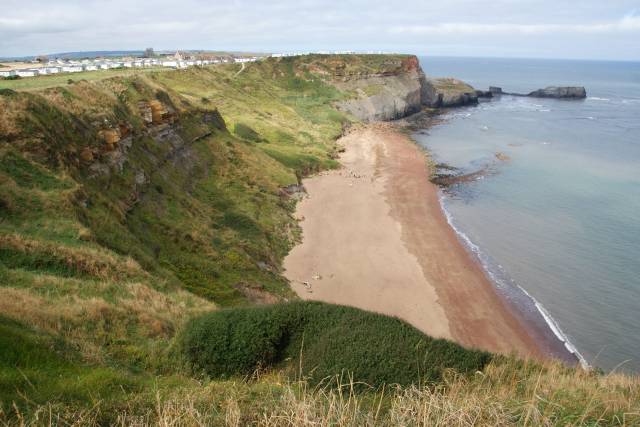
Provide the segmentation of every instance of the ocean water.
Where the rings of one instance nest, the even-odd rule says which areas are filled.
[[[578,85],[587,87],[587,100],[569,101],[502,96],[475,106],[451,110],[443,123],[413,136],[439,161],[455,167],[464,172],[487,171],[473,181],[457,184],[443,191],[442,203],[451,223],[485,265],[500,291],[524,312],[536,312],[552,324],[553,335],[560,336],[590,364],[606,370],[640,371],[640,63],[506,59],[442,58],[420,58],[423,69],[429,76],[455,76],[482,90],[495,85],[512,92],[527,92],[550,85]]]

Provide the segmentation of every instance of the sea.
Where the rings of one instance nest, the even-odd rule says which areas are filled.
[[[414,139],[430,152],[435,161],[452,167],[460,174],[482,171],[472,179],[441,189],[441,205],[448,219],[465,245],[482,263],[499,292],[522,317],[545,336],[556,340],[556,351],[560,345],[584,364],[607,371],[640,372],[640,62],[422,57],[419,62],[429,77],[454,76],[481,90],[497,85],[507,92],[525,93],[548,86],[584,86],[588,92],[585,100],[561,100],[506,96],[481,101],[478,105],[454,109],[444,114],[442,124],[415,133]]]

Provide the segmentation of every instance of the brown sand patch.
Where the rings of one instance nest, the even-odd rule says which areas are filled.
[[[353,306],[402,318],[431,336],[450,338],[464,345],[504,353],[515,351],[523,356],[540,356],[540,351],[527,332],[498,295],[479,264],[460,243],[440,208],[436,186],[428,181],[429,173],[425,154],[403,134],[386,125],[372,125],[349,134],[338,142],[347,149],[340,159],[344,168],[307,179],[304,184],[309,196],[298,204],[297,215],[302,218],[303,242],[292,250],[285,260],[285,274],[300,297]]]

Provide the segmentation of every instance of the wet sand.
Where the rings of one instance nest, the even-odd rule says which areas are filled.
[[[464,247],[448,224],[440,206],[436,186],[428,181],[427,159],[423,151],[406,136],[388,124],[375,124],[356,130],[338,141],[346,149],[341,157],[342,169],[323,173],[303,181],[308,194],[298,205],[296,214],[301,220],[303,239],[284,260],[285,274],[300,298],[347,305],[400,317],[431,336],[453,339],[462,345],[503,353],[515,352],[522,356],[542,357],[542,352],[520,321],[496,292],[481,266]]]

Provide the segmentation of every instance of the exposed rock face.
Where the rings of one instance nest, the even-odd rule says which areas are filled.
[[[357,97],[341,102],[336,106],[340,109],[350,113],[359,119],[365,121],[384,121],[397,119],[420,111],[422,104],[422,90],[421,71],[416,57],[409,57],[402,64],[398,71],[392,74],[376,74],[351,77],[335,84],[340,90],[356,92]]]
[[[375,76],[346,83],[345,89],[358,91],[358,97],[339,103],[339,108],[352,114],[363,121],[385,121],[401,118],[419,111],[421,107],[421,86],[416,72],[412,72],[396,76]]]
[[[546,88],[537,90],[530,93],[526,96],[532,97],[545,98],[572,99],[579,99],[586,98],[586,89],[583,87],[548,87]]]
[[[487,91],[480,90],[476,90],[475,92],[478,98],[492,98],[494,93],[489,90]]]
[[[473,88],[461,81],[454,79],[433,79],[427,78],[420,67],[417,57],[411,56],[406,58],[396,72],[383,74],[355,75],[348,76],[338,73],[340,80],[334,83],[340,90],[356,92],[356,97],[339,103],[337,107],[342,110],[350,113],[359,119],[365,121],[385,121],[399,119],[418,112],[425,106],[434,108],[459,106],[476,103],[478,96]]]
[[[435,78],[426,80],[433,88],[428,90],[435,92],[436,96],[434,97],[430,95],[425,101],[424,104],[431,107],[455,107],[478,103],[478,96],[474,88],[467,84],[457,79],[451,78]]]

